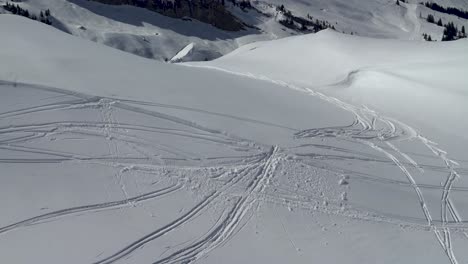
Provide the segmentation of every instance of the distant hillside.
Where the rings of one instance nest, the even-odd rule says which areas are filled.
[[[0,13],[14,13],[15,9],[24,11],[15,13],[21,15],[30,14],[30,18],[49,21],[52,26],[73,35],[151,59],[170,62],[201,61],[216,59],[248,43],[264,41],[317,32],[326,28],[330,28],[345,34],[384,39],[399,39],[421,41],[429,39],[435,41],[460,39],[465,36],[468,20],[448,13],[436,11],[420,3],[420,0],[397,0],[223,0],[59,0],[0,0]],[[468,10],[468,2],[464,0],[430,0],[446,9],[453,8]],[[182,57],[176,55],[187,47],[191,47],[189,52]],[[51,15],[42,19],[39,13],[47,11]]]
[[[225,0],[146,0],[94,0],[92,1],[115,5],[121,5],[123,4],[136,6],[149,9],[170,17],[179,18],[190,17],[209,24],[221,29],[229,31],[238,31],[244,29],[244,24],[229,12],[225,7]],[[233,3],[243,5],[243,1],[238,3],[234,0]]]

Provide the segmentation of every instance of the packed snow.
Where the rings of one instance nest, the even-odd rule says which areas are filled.
[[[114,49],[70,35],[49,26],[17,16],[1,15],[0,90],[0,262],[11,263],[353,263],[463,263],[468,259],[468,225],[468,186],[467,123],[464,118],[468,112],[467,98],[468,42],[464,40],[448,43],[372,39],[346,35],[331,31],[246,45],[226,56],[211,62],[176,64],[161,63]],[[181,59],[199,44],[179,47]]]

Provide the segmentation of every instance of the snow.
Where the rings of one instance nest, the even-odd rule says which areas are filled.
[[[451,135],[464,140],[468,140],[465,132],[468,128],[468,123],[460,122],[460,117],[468,115],[468,110],[466,106],[468,81],[463,76],[468,70],[468,40],[437,43],[371,39],[340,34],[330,30],[326,30],[313,35],[308,35],[268,42],[255,43],[245,46],[218,60],[202,64],[191,64],[222,69],[248,75],[260,76],[264,79],[277,80],[294,84],[301,87],[314,89],[357,105],[365,105],[370,108],[383,112],[406,122],[416,124],[424,129],[425,133],[435,133],[434,128],[447,136],[449,141]],[[460,144],[451,142],[456,149]]]
[[[111,6],[85,0],[37,0],[22,2],[18,4],[36,14],[49,8],[54,19],[53,26],[71,34],[145,57],[162,61],[172,58],[177,52],[193,41],[198,44],[199,50],[193,54],[194,59],[202,60],[206,57],[212,59],[238,47],[230,39],[246,33],[231,34],[197,21],[185,21],[181,19],[173,19],[145,9],[128,6]]]
[[[466,134],[466,96],[467,42],[433,43],[362,38],[325,31],[317,34],[249,44],[218,60],[203,63],[169,64],[147,59],[81,39],[40,23],[17,16],[0,15],[0,34],[3,38],[0,53],[0,200],[0,261],[7,263],[240,263],[462,263],[468,258],[465,220],[468,216]]]
[[[244,43],[250,43],[257,40],[268,40],[271,36],[249,28],[239,32],[227,32],[193,19],[189,20],[177,19],[163,16],[155,12],[140,8],[124,5],[114,6],[86,0],[36,0],[15,3],[37,15],[42,10],[50,9],[53,19],[53,26],[68,33],[144,57],[162,61],[169,60],[190,43],[194,43],[196,47],[186,59],[200,61],[217,58],[235,49]],[[258,23],[269,18],[259,17],[257,12],[250,12],[247,16],[254,19]],[[280,36],[286,36],[290,33],[281,31]],[[0,5],[6,1],[0,0]]]
[[[440,40],[442,36],[443,28],[427,22],[425,19],[429,13],[433,14],[436,13],[419,4],[422,1],[416,0],[408,0],[404,2],[400,1],[400,6],[396,6],[396,0],[291,0],[287,1],[279,0],[262,0],[265,2],[276,5],[284,5],[286,9],[290,10],[295,14],[305,17],[309,14],[315,19],[325,20],[333,24],[339,32],[350,33],[368,37],[398,39],[413,40],[422,40],[422,33],[430,34]],[[435,2],[445,6],[457,7],[466,10],[468,9],[468,2],[461,0],[454,1],[450,0],[432,0],[429,2]],[[458,19],[453,16],[446,16],[442,14],[436,14],[437,17],[445,17],[459,26],[460,29],[462,25],[468,26],[468,21],[463,19]]]
[[[175,55],[170,61],[174,63],[175,62],[180,62],[191,53],[194,47],[194,43],[190,43]]]
[[[443,28],[425,21],[426,16],[435,12],[413,1],[397,6],[395,0],[296,0],[284,1],[274,0],[252,1],[256,10],[242,10],[231,5],[230,1],[226,1],[228,10],[244,22],[254,27],[238,32],[226,32],[204,23],[195,20],[173,19],[145,9],[125,5],[115,6],[84,0],[36,0],[18,2],[17,4],[37,15],[42,10],[50,9],[53,19],[53,26],[70,34],[141,56],[167,62],[184,48],[193,43],[195,48],[183,61],[197,61],[212,60],[228,53],[243,45],[258,41],[282,38],[300,33],[286,28],[279,23],[281,15],[276,9],[276,5],[284,4],[295,15],[305,17],[309,13],[313,18],[330,22],[340,32],[380,38],[422,40],[422,33],[430,34],[433,39],[441,40]],[[462,25],[468,26],[468,21],[444,14],[435,14],[437,18],[441,17],[445,23],[453,21],[460,29]],[[468,10],[467,1],[460,0],[456,1],[436,1],[445,6],[453,6]],[[7,0],[0,0],[1,5]]]

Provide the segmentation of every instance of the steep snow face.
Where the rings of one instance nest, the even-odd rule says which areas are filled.
[[[431,63],[438,62],[448,78],[452,72],[449,63],[462,67],[458,60],[428,59],[423,56],[431,50],[440,51],[438,47],[420,43],[380,41],[325,32],[314,36],[291,38],[244,48],[219,61],[190,67],[156,62],[83,40],[42,24],[16,16],[1,15],[0,33],[3,37],[0,52],[0,198],[0,263],[239,263],[243,262],[270,263],[461,263],[468,258],[465,220],[468,216],[466,173],[468,168],[466,153],[445,152],[446,147],[432,131],[419,131],[410,112],[407,119],[399,119],[383,100],[366,107],[345,92],[359,89],[362,97],[375,94],[371,88],[381,80],[380,91],[388,91],[390,85],[408,84],[407,79],[419,80],[432,74]],[[413,66],[417,57],[430,68],[391,68],[392,75],[375,68],[363,77],[359,71],[335,85],[351,69],[406,61]],[[443,47],[450,52],[464,51],[458,41]],[[279,52],[295,55],[281,67]],[[305,46],[323,47],[313,52],[297,54]],[[464,144],[460,131],[455,131],[452,140]],[[307,70],[299,71],[296,65],[303,65]],[[366,51],[369,57],[357,59]],[[279,75],[287,69],[291,75]],[[215,67],[219,70],[196,67]]]

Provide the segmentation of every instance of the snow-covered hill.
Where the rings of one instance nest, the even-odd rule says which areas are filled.
[[[365,38],[341,34],[331,30],[327,30],[318,33],[273,41],[259,42],[247,45],[217,60],[206,63],[191,63],[191,65],[214,68],[246,75],[262,76],[263,79],[284,81],[302,87],[316,90],[356,104],[363,104],[373,109],[390,113],[402,120],[424,126],[430,134],[436,129],[446,134],[468,139],[464,131],[468,130],[468,122],[459,122],[460,116],[468,116],[466,104],[468,93],[468,79],[463,76],[468,70],[468,39],[451,42],[436,43],[432,42],[419,42]],[[454,146],[461,146],[457,142]],[[464,147],[459,150],[464,152]]]
[[[183,60],[210,60],[216,58],[233,50],[245,43],[249,43],[258,40],[265,40],[273,38],[270,34],[260,34],[259,30],[248,29],[238,32],[230,32],[224,31],[207,24],[191,19],[176,19],[164,16],[152,11],[130,6],[113,6],[85,0],[35,0],[33,1],[23,1],[15,3],[34,14],[39,15],[40,11],[49,9],[53,18],[53,26],[71,34],[138,55],[163,61],[171,59],[181,50],[189,44],[194,43],[193,52]],[[248,17],[260,23],[264,20],[270,20],[270,18],[262,17],[256,12],[251,11]],[[278,29],[274,37],[282,37],[290,35],[290,30],[283,31]],[[5,0],[0,0],[0,4],[5,3]]]
[[[425,20],[428,14],[436,14],[437,17],[444,17],[444,24],[450,20],[455,22],[460,27],[463,25],[468,26],[468,20],[460,19],[454,16],[440,14],[425,7],[419,3],[424,1],[414,0],[400,1],[400,6],[396,5],[396,0],[293,0],[289,1],[275,0],[264,0],[267,2],[277,5],[284,4],[286,8],[302,16],[310,15],[315,19],[326,20],[334,24],[337,30],[348,34],[352,33],[363,36],[382,38],[421,40],[423,33],[427,33],[440,40],[444,29],[429,23]],[[468,10],[468,2],[461,0],[452,1],[450,0],[433,0],[429,2],[439,3],[444,6],[449,6]]]
[[[0,262],[11,263],[318,263],[460,263],[467,261],[468,165],[466,129],[466,80],[460,75],[467,70],[466,40],[444,43],[379,40],[349,36],[330,31],[275,41],[247,45],[225,57],[212,62],[177,65],[162,63],[113,49],[69,35],[43,24],[17,16],[1,15],[0,92]]]
[[[227,9],[251,27],[238,32],[227,32],[210,25],[191,19],[176,19],[167,17],[145,9],[129,6],[113,6],[85,0],[24,0],[14,3],[37,15],[42,11],[50,9],[53,19],[53,26],[77,36],[145,57],[165,61],[169,61],[188,45],[193,44],[190,54],[176,61],[197,61],[212,60],[230,52],[243,45],[261,40],[270,40],[300,34],[300,31],[289,29],[278,22],[284,17],[276,8],[281,4],[295,16],[306,18],[309,14],[314,22],[317,19],[328,22],[340,32],[380,38],[423,40],[423,34],[429,34],[434,39],[441,40],[444,28],[427,22],[426,17],[430,14],[435,14],[437,19],[442,17],[444,24],[453,21],[460,29],[462,25],[468,26],[468,20],[445,14],[435,12],[414,1],[397,5],[395,0],[299,0],[282,1],[276,0],[252,1],[254,9],[242,10],[226,1]],[[452,6],[468,10],[468,3],[461,1],[435,1],[446,6]],[[0,4],[4,4],[8,0],[0,0]]]

